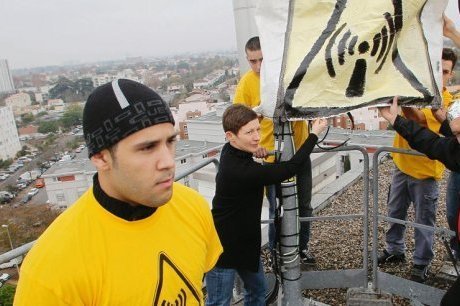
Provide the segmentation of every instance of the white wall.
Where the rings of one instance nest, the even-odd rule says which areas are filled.
[[[235,21],[236,36],[238,56],[240,68],[240,74],[242,75],[250,69],[249,65],[247,62],[245,51],[245,45],[249,38],[253,37],[258,35],[258,30],[255,21],[255,11],[257,0],[233,0],[234,17]]]

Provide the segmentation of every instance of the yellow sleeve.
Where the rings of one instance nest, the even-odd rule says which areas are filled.
[[[220,241],[217,231],[215,227],[212,215],[207,202],[203,198],[204,206],[205,206],[204,213],[204,218],[205,226],[207,230],[207,247],[208,251],[207,251],[205,267],[205,272],[210,271],[215,265],[220,256],[223,252],[223,248]]]
[[[20,278],[16,291],[13,304],[15,306],[26,306],[33,305],[37,306],[60,305],[71,305],[71,304],[63,300],[61,296],[57,294],[58,288],[49,288],[48,286],[44,286],[39,282],[31,278],[26,271],[21,271]],[[72,301],[72,305],[79,305],[83,305],[83,303],[79,303],[77,298]],[[53,273],[53,271],[49,271],[49,273]]]

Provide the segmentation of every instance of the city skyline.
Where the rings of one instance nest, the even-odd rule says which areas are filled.
[[[0,18],[4,28],[10,31],[0,31],[0,40],[1,44],[0,57],[8,60],[11,70],[44,66],[73,64],[122,59],[128,57],[151,57],[211,51],[229,51],[236,50],[236,44],[232,0],[197,0],[193,1],[181,0],[172,1],[160,0],[153,1],[145,0],[135,0],[128,2],[120,0],[75,1],[47,0],[38,2],[30,0],[15,1],[14,0],[0,1]]]

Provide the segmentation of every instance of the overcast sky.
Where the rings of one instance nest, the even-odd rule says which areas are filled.
[[[84,62],[123,58],[127,56],[157,56],[199,51],[236,50],[236,42],[232,0],[51,0],[0,0],[0,58],[7,58],[11,69],[49,65],[59,65],[72,62]],[[460,28],[460,20],[455,0],[450,0],[448,14],[456,19],[457,27]]]
[[[85,62],[98,60],[123,58],[127,56],[152,56],[174,54],[191,51],[236,50],[236,42],[232,0],[61,0],[0,0],[0,58],[7,58],[11,69],[64,63],[72,61]]]

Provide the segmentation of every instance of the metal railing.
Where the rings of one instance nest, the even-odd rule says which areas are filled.
[[[362,207],[362,213],[358,214],[305,217],[299,218],[299,222],[326,221],[336,220],[349,221],[362,219],[363,225],[362,227],[363,235],[362,268],[354,269],[315,271],[304,271],[300,280],[301,289],[347,288],[354,287],[368,288],[368,274],[369,230],[368,224],[369,208],[369,157],[366,149],[360,146],[343,146],[343,147],[325,150],[321,149],[315,149],[312,153],[349,151],[357,151],[362,153],[363,157],[363,169],[362,174],[363,182]]]
[[[381,290],[411,299],[427,305],[438,305],[446,291],[440,289],[406,279],[390,274],[378,270],[377,256],[378,240],[378,222],[381,221],[396,223],[421,229],[432,232],[436,234],[440,234],[445,237],[450,237],[455,236],[455,232],[445,228],[436,227],[432,227],[417,223],[393,218],[379,214],[378,199],[378,189],[379,191],[378,180],[379,173],[378,164],[378,158],[381,152],[390,152],[421,156],[425,156],[417,151],[390,147],[381,147],[374,152],[373,161],[373,231],[372,256],[373,265],[372,268],[372,290]]]

